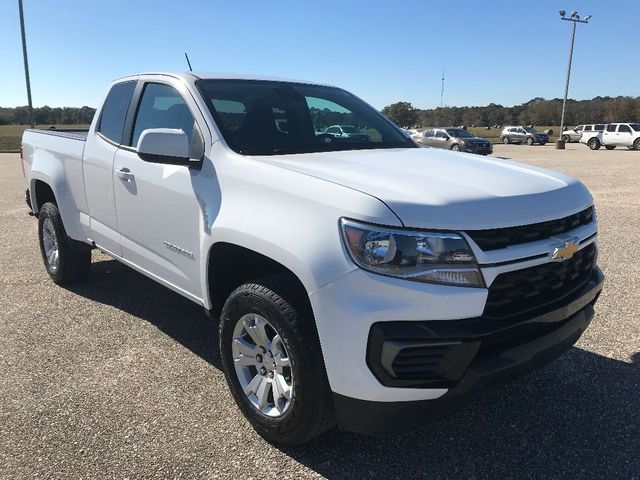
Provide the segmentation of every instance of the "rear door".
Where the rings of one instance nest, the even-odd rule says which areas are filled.
[[[617,124],[607,124],[603,132],[602,137],[604,145],[616,145],[616,140],[617,134],[616,132],[617,128]]]
[[[135,148],[142,132],[150,128],[164,128],[183,129],[193,143],[194,136],[206,130],[206,123],[191,98],[191,105],[185,98],[189,93],[179,84],[168,81],[144,81],[125,148],[121,148],[116,154],[114,164],[115,186],[115,198],[124,259],[153,276],[167,283],[195,300],[201,299],[200,266],[206,263],[200,256],[200,233],[208,220],[200,207],[198,194],[203,202],[216,191],[213,181],[215,177],[208,162],[203,162],[203,168],[199,169],[176,163],[153,163],[140,159]],[[195,184],[200,184],[196,194]]]
[[[423,132],[417,137],[417,141],[423,145],[428,146],[433,146],[433,141],[435,132],[432,130],[427,130]]]
[[[89,132],[83,156],[83,171],[89,215],[89,222],[92,240],[99,246],[116,255],[121,256],[120,236],[115,206],[113,174],[113,163],[115,155],[122,140],[125,122],[137,81],[127,81],[113,85],[108,94],[99,113],[100,117],[96,123],[95,130]]]

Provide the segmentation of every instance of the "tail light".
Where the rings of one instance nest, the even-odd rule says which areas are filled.
[[[20,149],[20,160],[23,176],[26,177],[24,165],[24,158],[23,151],[23,147],[21,144]]]

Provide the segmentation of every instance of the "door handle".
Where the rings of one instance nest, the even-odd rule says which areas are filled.
[[[127,168],[123,167],[115,171],[116,176],[126,182],[132,182],[134,179],[134,174]]]

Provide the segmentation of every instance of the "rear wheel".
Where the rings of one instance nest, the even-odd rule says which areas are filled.
[[[288,276],[271,276],[238,287],[225,302],[220,322],[220,350],[226,379],[237,405],[256,431],[268,441],[283,445],[291,445],[305,442],[319,435],[334,424],[333,404],[312,314],[300,298],[302,294]]]
[[[633,145],[633,148],[636,150],[640,150],[640,138],[639,138],[637,139],[636,139]]]
[[[535,140],[531,137],[527,137],[526,142],[527,145],[529,146],[533,146],[535,142]]]
[[[570,138],[569,136],[565,134],[566,135],[562,135],[562,141],[565,143],[570,143]]]
[[[65,230],[58,208],[54,203],[48,202],[41,207],[38,218],[40,249],[45,266],[49,275],[56,284],[66,284],[81,280],[87,276],[90,270],[91,260],[91,250],[89,246],[68,237]]]
[[[459,152],[461,150],[460,145],[456,144],[453,144],[450,149],[453,151]]]
[[[588,146],[591,150],[596,150],[600,149],[601,145],[600,141],[597,138],[593,138],[589,140],[587,144]]]
[[[605,148],[608,150],[613,150],[617,147],[613,145],[605,145]]]

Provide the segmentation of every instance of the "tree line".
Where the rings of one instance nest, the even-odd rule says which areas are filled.
[[[548,100],[538,97],[520,105],[508,107],[493,103],[482,107],[447,107],[421,110],[416,108],[409,102],[398,102],[385,107],[382,112],[399,126],[406,127],[456,126],[461,125],[492,126],[513,124],[518,125],[559,125],[562,111],[562,99],[554,99]],[[594,123],[629,122],[640,122],[640,97],[596,97],[590,100],[567,100],[564,125],[574,125]]]
[[[35,124],[42,125],[79,125],[90,124],[95,113],[96,109],[87,106],[79,107],[54,107],[45,106],[32,109]],[[11,124],[26,125],[30,124],[28,106],[20,106],[18,107],[0,107],[0,125],[9,125]]]

